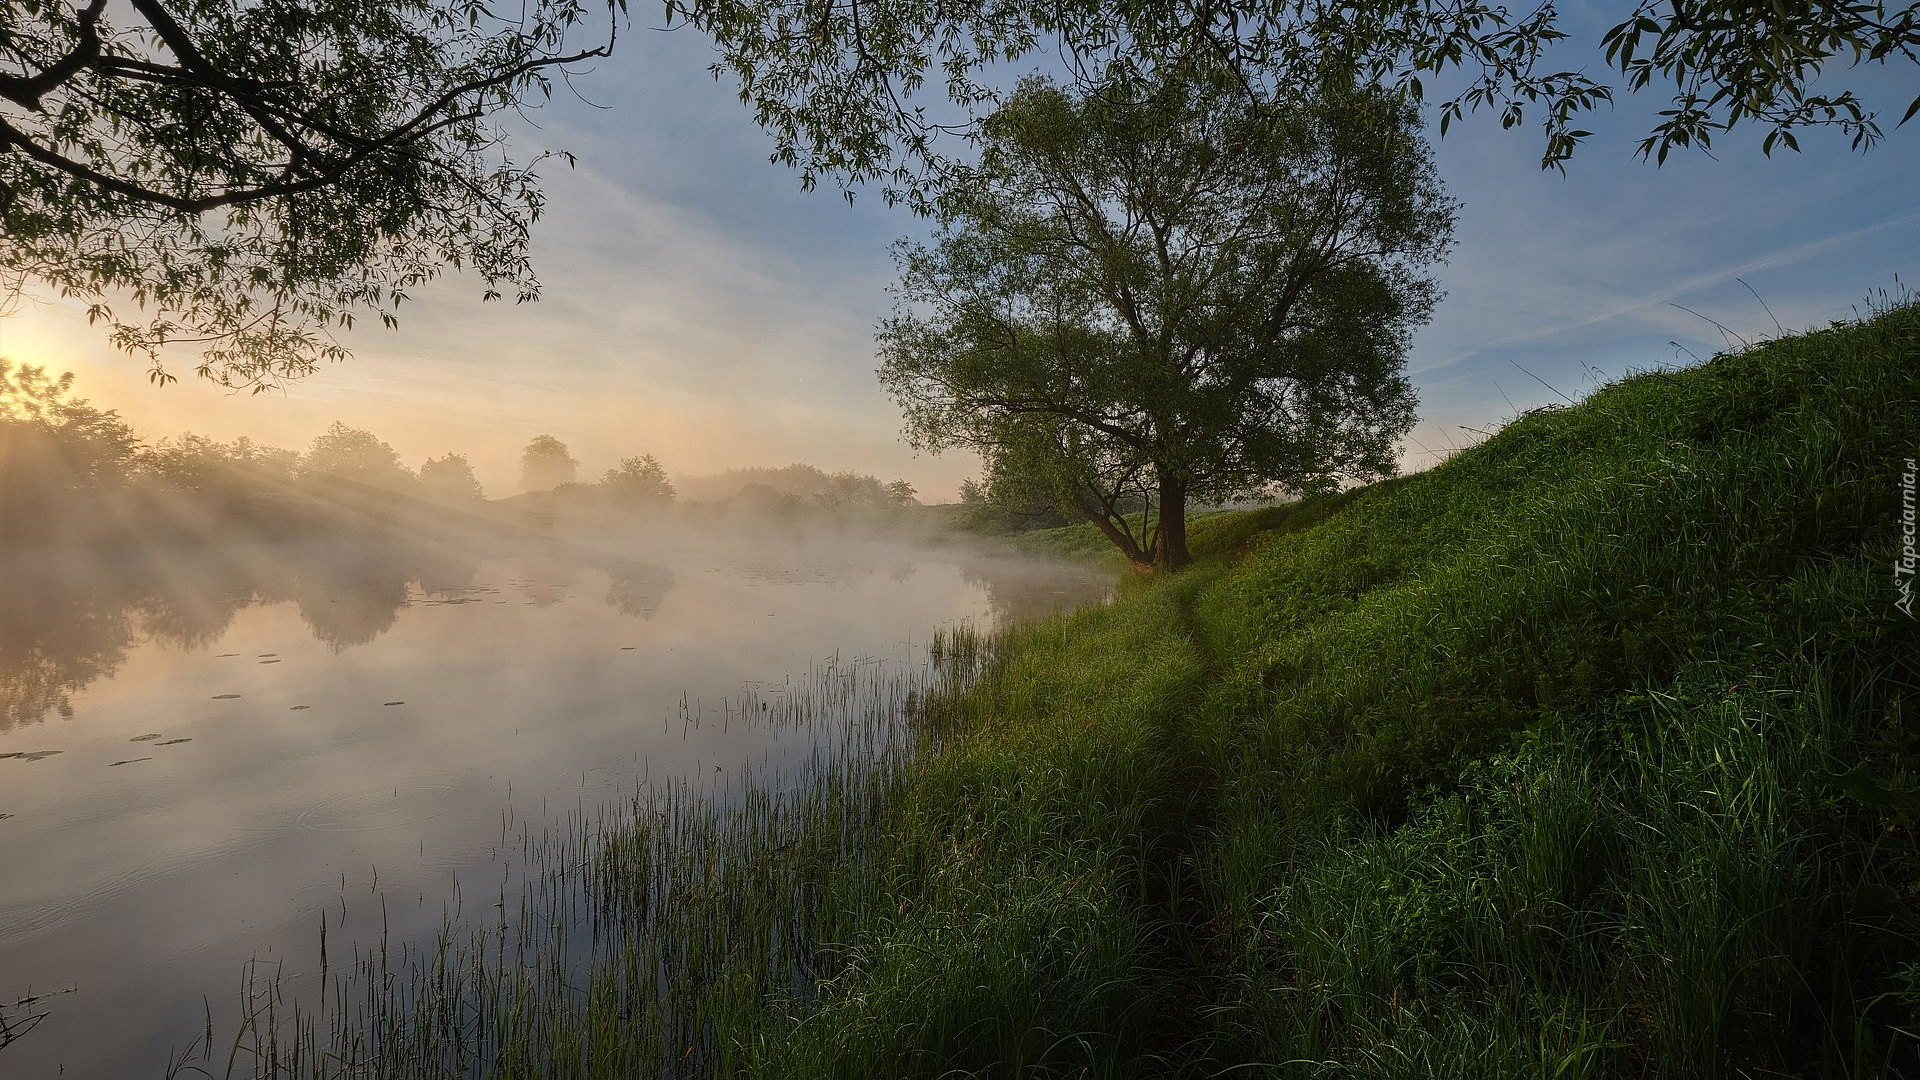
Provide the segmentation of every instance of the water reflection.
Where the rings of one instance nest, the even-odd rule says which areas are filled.
[[[1112,572],[1076,566],[1073,573],[1063,573],[1059,564],[1047,561],[1003,558],[961,563],[959,568],[962,581],[981,590],[994,624],[999,625],[1042,618],[1106,600],[1111,596]]]
[[[674,582],[674,574],[667,568],[640,563],[624,562],[604,567],[610,580],[604,597],[605,603],[626,615],[644,619],[651,618],[657,611]]]
[[[466,882],[497,872],[506,823],[554,819],[652,785],[706,790],[744,773],[780,778],[830,732],[737,723],[742,687],[784,701],[785,679],[837,654],[904,669],[924,660],[928,632],[964,619],[982,628],[1106,597],[1114,576],[1094,569],[874,539],[780,537],[784,566],[759,536],[691,529],[546,543],[475,540],[163,548],[103,561],[0,561],[0,929],[0,1002],[52,985],[86,987],[0,1060],[9,1075],[146,1076],[199,1025],[206,1000],[217,1010],[249,955],[312,973],[312,911],[326,909],[342,949],[392,931],[399,942],[425,941]],[[56,712],[80,723],[41,724]]]
[[[116,670],[136,636],[134,614],[146,598],[113,576],[79,577],[49,575],[11,563],[0,574],[0,595],[7,597],[4,618],[0,618],[0,732],[40,721],[51,712],[71,718],[73,691]],[[173,620],[155,619],[156,627],[167,627]]]
[[[408,587],[419,576],[403,563],[367,556],[355,564],[325,563],[293,575],[287,585],[302,620],[316,640],[323,642],[334,653],[370,643],[393,626],[408,601]]]
[[[409,603],[469,603],[498,598],[495,589],[475,585],[482,561],[478,555],[445,547],[398,543],[320,548],[301,546],[245,546],[189,552],[157,549],[105,559],[47,556],[6,560],[0,569],[0,733],[42,721],[52,714],[71,719],[73,695],[95,681],[113,676],[131,649],[147,641],[183,650],[201,650],[225,634],[240,611],[257,604],[292,602],[309,633],[335,653],[372,643],[391,629]],[[671,572],[637,563],[614,560],[605,602],[625,615],[651,617],[673,584]],[[521,586],[530,604],[549,607],[568,596],[579,568],[561,559],[539,559]]]
[[[409,604],[519,603],[546,610],[577,594],[582,572],[580,552],[524,558],[520,575],[502,587],[477,583],[483,558],[474,552],[439,543],[371,542],[356,546],[240,546],[192,551],[159,549],[109,560],[47,557],[6,561],[0,573],[0,733],[53,716],[72,717],[74,693],[116,672],[130,650],[145,640],[187,651],[203,649],[228,631],[238,614],[252,605],[292,603],[308,632],[336,654],[372,643],[394,627]],[[965,583],[981,591],[995,624],[1022,620],[1103,599],[1108,575],[1052,563],[950,553]],[[919,561],[896,550],[880,553],[850,545],[794,553],[776,561],[753,549],[714,558],[710,571],[765,585],[854,582],[879,575],[900,589],[912,585]],[[609,556],[587,556],[608,581],[600,601],[626,617],[651,620],[675,585],[675,572],[655,563]]]
[[[571,563],[555,558],[544,558],[531,561],[526,577],[517,582],[527,602],[538,608],[549,608],[567,598],[578,577],[577,568]]]

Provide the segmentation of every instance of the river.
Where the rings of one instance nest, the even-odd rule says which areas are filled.
[[[1112,576],[1080,566],[839,535],[799,540],[712,529],[659,535],[616,557],[572,544],[518,552],[446,542],[247,546],[125,553],[108,560],[44,554],[10,559],[0,571],[0,1006],[18,1038],[0,1050],[0,1074],[10,1078],[159,1077],[186,1043],[238,1015],[249,964],[292,977],[312,962],[318,923],[328,921],[336,951],[381,937],[421,941],[488,887],[494,855],[512,829],[588,812],[660,783],[722,791],[735,775],[804,754],[809,733],[741,720],[733,705],[748,693],[764,699],[797,673],[854,659],[913,667],[935,629],[965,622],[983,629],[1108,597]]]

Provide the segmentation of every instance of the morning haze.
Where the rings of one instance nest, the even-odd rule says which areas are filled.
[[[1920,1077],[1920,626],[1911,615],[1920,333],[1914,274],[1920,5],[1697,2],[1522,10],[1454,4],[676,0],[649,12],[608,3],[347,0],[0,2],[0,1075],[319,1080],[1076,1077]]]
[[[0,889],[0,954],[24,1001],[6,1029],[8,1064],[26,1071],[137,1075],[189,1049],[205,1021],[229,1027],[247,1013],[230,989],[251,960],[286,955],[311,970],[327,947],[428,941],[462,886],[521,889],[506,846],[519,830],[541,838],[563,806],[607,809],[689,788],[726,803],[750,778],[787,785],[839,714],[774,715],[809,679],[901,679],[927,666],[933,636],[971,633],[1106,599],[1112,571],[1033,557],[954,531],[950,508],[920,506],[907,482],[799,464],[673,478],[644,452],[588,474],[557,436],[539,435],[518,448],[524,491],[489,494],[458,451],[411,464],[373,431],[336,421],[300,449],[190,435],[150,438],[81,399],[77,382],[10,365],[0,369],[0,733],[7,877]],[[308,926],[316,910],[330,927],[317,942]]]

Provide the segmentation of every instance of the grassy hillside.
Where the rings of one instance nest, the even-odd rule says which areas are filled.
[[[898,907],[765,1064],[771,1076],[807,1060],[827,1075],[921,1075],[1040,1066],[1063,1075],[1205,1074],[1257,1062],[1256,1073],[1310,1076],[1539,1076],[1920,1075],[1920,866],[1915,860],[1920,722],[1902,700],[1920,684],[1920,632],[1892,603],[1902,460],[1920,452],[1920,314],[1911,307],[1677,372],[1639,374],[1573,408],[1538,411],[1435,470],[1322,507],[1263,513],[1256,537],[1224,518],[1195,531],[1202,547],[1251,549],[1239,560],[1133,590],[1114,606],[1008,634],[975,694],[956,707],[955,734],[905,785],[888,854]],[[942,975],[933,958],[959,956],[967,970]]]
[[[920,696],[918,752],[704,833],[692,829],[672,851],[643,827],[605,840],[594,888],[650,914],[645,945],[594,984],[582,1013],[562,978],[549,1001],[516,968],[475,992],[473,1013],[444,1005],[446,978],[424,975],[420,1020],[410,1060],[439,1062],[494,1017],[505,1048],[475,1075],[598,1075],[821,1077],[1920,1077],[1920,719],[1905,699],[1920,687],[1920,626],[1892,606],[1903,460],[1920,454],[1920,310],[1908,307],[1679,371],[1635,375],[1573,408],[1537,411],[1433,471],[1322,502],[1197,523],[1200,567],[1167,581],[1129,579],[1113,606],[1017,628],[986,646],[978,676]],[[640,837],[651,861],[613,858]]]
[[[1084,521],[1057,527],[1031,528],[1022,527],[1000,528],[1009,523],[972,513],[971,508],[956,506],[927,509],[948,511],[947,528],[989,543],[1000,543],[1020,553],[1043,557],[1107,563],[1117,570],[1129,565],[1119,549],[1093,523]],[[1197,550],[1219,558],[1236,556],[1255,539],[1282,528],[1298,529],[1325,516],[1344,504],[1355,492],[1337,498],[1320,500],[1310,505],[1280,504],[1249,511],[1207,509],[1188,512],[1189,543]],[[990,519],[986,523],[977,520],[982,516]]]

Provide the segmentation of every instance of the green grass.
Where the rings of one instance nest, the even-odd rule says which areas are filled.
[[[1258,537],[1305,528],[1326,518],[1358,493],[1354,492],[1303,502],[1284,503],[1250,510],[1198,510],[1188,515],[1188,539],[1190,550],[1197,559],[1236,556]],[[1001,535],[997,537],[1019,552],[1040,556],[1111,563],[1117,567],[1126,566],[1124,557],[1107,537],[1088,521],[1059,527],[1031,529]]]
[[[1109,539],[1090,523],[1082,522],[1065,526],[1024,530],[1000,537],[1007,545],[1024,554],[1046,557],[1106,562],[1121,566],[1125,564],[1125,558]]]
[[[458,1071],[483,1076],[1060,1077],[1920,1077],[1920,722],[1906,703],[1920,685],[1920,631],[1891,605],[1901,462],[1920,453],[1920,311],[1910,306],[1678,371],[1635,375],[1570,408],[1537,411],[1430,472],[1326,500],[1197,521],[1198,568],[1169,580],[1132,582],[1111,606],[943,645],[944,675],[900,693],[886,752],[825,753],[806,794],[748,799],[734,816],[676,806],[666,830],[611,819],[579,833],[587,869],[557,876],[597,895],[671,895],[671,917],[601,907],[591,958],[571,968],[542,951],[479,966],[451,993],[445,963],[366,1000],[407,1015],[485,1017],[493,1048]],[[334,1026],[401,1062],[440,1062],[424,1027],[359,1020]],[[353,1067],[297,1075],[447,1075]]]

